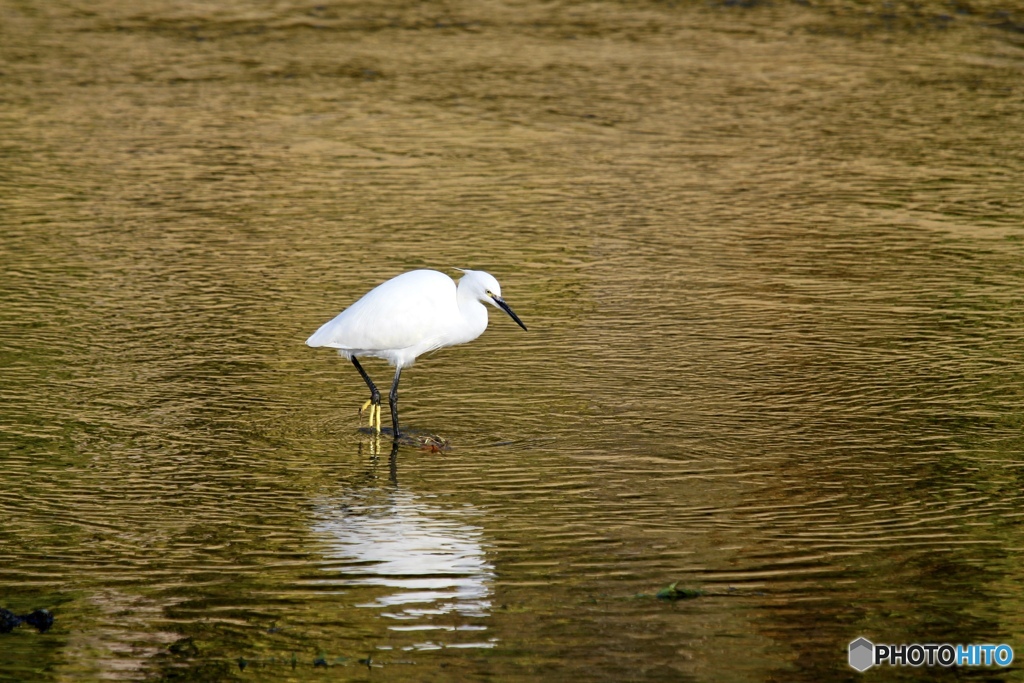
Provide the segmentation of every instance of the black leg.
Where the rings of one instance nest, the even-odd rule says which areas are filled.
[[[391,410],[394,435],[394,440],[397,441],[400,435],[399,431],[398,410],[397,406],[398,400],[398,388],[401,371],[400,367],[396,369],[393,383],[389,395],[389,401]]]
[[[379,405],[381,401],[381,396],[378,390],[368,375],[358,361],[356,357],[352,357],[352,362],[371,391],[371,401],[372,405]]]

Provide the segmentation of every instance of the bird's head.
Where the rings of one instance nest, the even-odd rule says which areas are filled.
[[[487,272],[470,270],[456,269],[463,273],[458,285],[459,289],[467,288],[467,292],[480,301],[491,304],[507,313],[519,326],[526,330],[527,328],[501,296],[501,288],[497,280]]]

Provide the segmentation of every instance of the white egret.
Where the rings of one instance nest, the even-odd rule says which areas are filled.
[[[397,408],[399,379],[403,368],[411,366],[419,355],[445,347],[469,342],[481,335],[487,327],[488,315],[483,301],[503,310],[523,329],[528,329],[502,298],[500,285],[493,276],[483,271],[463,270],[458,285],[446,274],[432,270],[415,270],[398,275],[373,289],[333,319],[322,326],[306,341],[307,346],[336,348],[341,356],[351,360],[370,390],[371,396],[362,408],[370,407],[370,427],[380,434],[380,393],[358,361],[359,357],[373,357],[386,360],[396,369],[389,397],[394,435],[396,442],[400,434]]]

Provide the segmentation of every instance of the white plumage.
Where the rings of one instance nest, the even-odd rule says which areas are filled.
[[[370,424],[380,431],[380,394],[357,360],[360,356],[385,359],[396,368],[390,400],[395,439],[399,436],[397,412],[397,388],[401,370],[413,364],[419,355],[444,347],[469,342],[481,335],[487,326],[488,316],[484,301],[505,311],[525,330],[525,326],[501,297],[500,285],[494,277],[483,271],[464,270],[458,285],[444,273],[431,270],[415,270],[396,276],[373,289],[337,316],[320,327],[306,342],[307,346],[335,348],[343,356],[353,362],[371,390]]]

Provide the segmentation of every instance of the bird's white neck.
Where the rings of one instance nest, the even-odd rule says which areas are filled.
[[[472,340],[480,336],[486,329],[488,322],[488,312],[486,307],[468,287],[464,287],[461,282],[457,289],[456,300],[464,324],[462,332],[465,336],[461,343]]]

